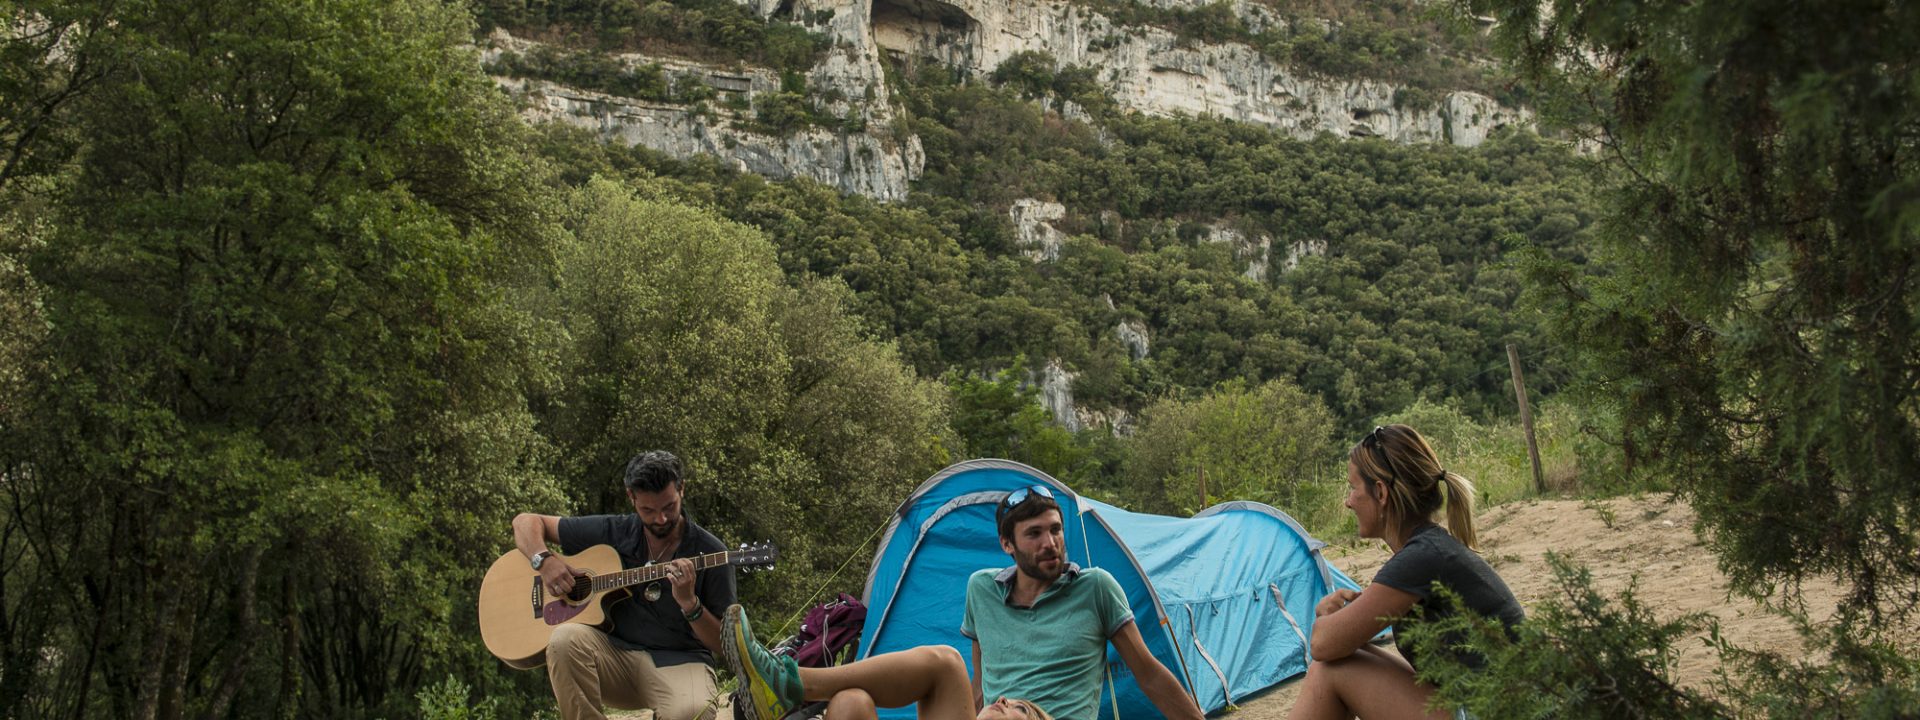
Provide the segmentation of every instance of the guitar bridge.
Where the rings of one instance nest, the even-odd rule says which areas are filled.
[[[541,578],[536,576],[532,582],[531,601],[533,616],[536,620],[543,618],[543,596]]]

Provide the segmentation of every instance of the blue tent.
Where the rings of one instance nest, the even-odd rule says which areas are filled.
[[[1012,490],[1033,485],[1049,486],[1061,506],[1070,561],[1109,571],[1125,590],[1147,647],[1186,687],[1204,711],[1212,711],[1305,671],[1314,604],[1334,587],[1359,588],[1320,556],[1322,546],[1282,511],[1254,502],[1228,502],[1184,519],[1130,512],[1075,494],[1062,483],[1029,466],[1005,460],[972,460],[948,467],[916,488],[886,529],[864,591],[869,616],[861,638],[861,657],[926,645],[947,644],[969,656],[971,642],[960,633],[966,580],[975,570],[1012,564],[999,545],[993,521],[995,504]],[[1160,718],[1116,653],[1108,646],[1109,681],[1102,704],[1102,718]],[[888,718],[912,717],[913,709],[881,711]]]

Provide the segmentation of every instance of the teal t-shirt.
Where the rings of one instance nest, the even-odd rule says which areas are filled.
[[[1109,573],[1097,568],[1083,570],[1070,562],[1065,572],[1027,608],[1015,607],[1007,602],[1017,568],[977,570],[968,581],[965,612],[961,632],[979,644],[984,701],[991,702],[1000,697],[1028,699],[1060,720],[1092,720],[1097,716],[1103,684],[1107,644],[1114,633],[1135,619],[1122,589]]]

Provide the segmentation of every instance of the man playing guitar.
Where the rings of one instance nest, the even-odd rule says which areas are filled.
[[[595,545],[613,545],[626,567],[672,562],[670,591],[662,592],[665,581],[636,589],[631,599],[610,604],[611,631],[575,623],[554,626],[545,655],[552,688],[562,716],[568,720],[603,719],[602,705],[623,709],[652,708],[657,720],[707,720],[719,694],[712,664],[722,644],[718,616],[737,601],[733,567],[723,564],[696,572],[690,558],[727,549],[716,537],[694,523],[684,512],[682,466],[677,456],[657,449],[634,456],[625,469],[624,486],[635,513],[564,518],[523,512],[512,521],[515,544],[539,573],[548,596],[565,597],[575,582],[574,570],[548,548],[557,543],[562,554],[572,555]]]

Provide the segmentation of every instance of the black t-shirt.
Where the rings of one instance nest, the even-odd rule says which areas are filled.
[[[614,602],[607,610],[614,627],[609,637],[616,648],[649,651],[656,666],[664,667],[694,662],[714,663],[711,653],[698,639],[672,595],[671,583],[660,579],[660,598],[647,602],[645,585],[631,588],[632,598]],[[647,565],[646,528],[635,514],[560,518],[557,530],[563,554],[573,555],[595,545],[613,545],[626,569]],[[735,575],[731,565],[720,565],[699,571],[694,592],[706,612],[719,616],[736,601]],[[685,531],[671,558],[686,558],[726,550],[725,544],[683,515]]]
[[[1497,618],[1510,630],[1524,619],[1524,610],[1504,582],[1486,562],[1437,525],[1429,523],[1415,529],[1405,546],[1391,557],[1374,577],[1373,581],[1413,594],[1419,599],[1409,613],[1412,622],[1444,618],[1454,613],[1451,603],[1434,599],[1432,589],[1436,583],[1447,587],[1460,598],[1463,605],[1481,617]],[[1417,670],[1419,663],[1412,647],[1404,639],[1401,627],[1395,626],[1395,647]],[[1477,668],[1484,665],[1484,659],[1475,653],[1462,653],[1455,656],[1469,667]],[[1450,647],[1465,639],[1451,634],[1445,639]]]

